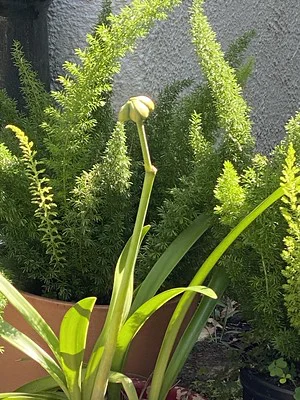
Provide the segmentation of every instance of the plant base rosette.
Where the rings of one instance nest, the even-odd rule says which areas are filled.
[[[146,379],[150,376],[154,368],[156,359],[169,321],[178,303],[177,299],[166,304],[148,320],[133,340],[127,359],[124,372],[143,377]],[[31,381],[47,375],[46,371],[35,362],[27,357],[19,350],[0,339],[0,346],[4,345],[5,351],[1,356],[0,369],[0,375],[1,379],[0,386],[1,391],[10,392]],[[43,317],[58,336],[61,322],[66,312],[74,303],[67,302],[50,299],[26,293],[23,293],[24,297],[31,303]],[[85,359],[86,363],[96,341],[104,324],[108,309],[108,306],[102,305],[97,305],[94,309],[91,317],[86,347]],[[6,308],[4,314],[5,320],[27,335],[33,340],[38,343],[47,351],[47,346],[43,344],[38,335],[22,317],[14,307],[9,304]],[[192,305],[183,326],[185,329],[197,306],[197,300]],[[183,332],[183,328],[178,337],[178,341]],[[156,329],[159,325],[160,329]]]

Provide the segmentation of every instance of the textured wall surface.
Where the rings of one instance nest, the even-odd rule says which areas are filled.
[[[246,95],[251,108],[254,124],[253,128],[258,140],[259,150],[268,151],[280,140],[284,133],[283,127],[288,119],[299,108],[300,90],[300,76],[299,72],[300,56],[300,4],[299,0],[291,0],[287,2],[272,0],[265,1],[253,0],[207,0],[205,8],[220,41],[225,49],[230,42],[247,30],[255,28],[257,35],[248,51],[256,57],[255,71],[248,85]],[[188,19],[188,7],[192,0],[186,0],[184,6],[174,12],[168,20],[157,24],[149,37],[141,42],[136,53],[130,55],[123,61],[121,73],[115,77],[115,102],[117,106],[129,96],[141,93],[151,95],[155,98],[158,92],[165,84],[174,80],[189,77],[200,79],[199,67],[190,42]],[[97,16],[101,8],[102,0],[54,0],[49,12],[50,55],[52,77],[55,78],[61,71],[60,67],[64,60],[72,59],[73,48],[83,47],[85,43],[85,35],[97,21]],[[122,5],[127,4],[128,0],[113,0],[113,11],[117,11]]]

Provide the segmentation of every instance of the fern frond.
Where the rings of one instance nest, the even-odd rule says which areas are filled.
[[[42,234],[41,242],[45,244],[47,249],[46,251],[50,256],[50,263],[54,266],[53,277],[56,269],[62,268],[65,261],[62,238],[58,231],[58,222],[56,210],[56,205],[53,200],[52,188],[48,185],[49,179],[43,176],[44,170],[40,168],[42,163],[36,160],[36,152],[33,148],[33,142],[30,142],[28,138],[23,131],[16,127],[11,125],[6,126],[13,131],[20,143],[20,147],[22,151],[27,175],[30,181],[30,190],[32,198],[32,203],[36,204],[35,215],[40,222],[39,223],[38,229]]]
[[[249,150],[253,149],[254,140],[251,134],[251,125],[248,106],[241,95],[241,88],[237,83],[234,71],[225,60],[220,44],[216,41],[216,36],[203,12],[203,6],[204,0],[195,0],[192,9],[192,16],[191,20],[193,40],[200,64],[208,82],[216,107],[216,112],[220,125],[225,130],[223,149],[226,157],[239,165],[249,157]]]
[[[123,124],[117,123],[99,163],[94,164],[91,170],[83,173],[77,179],[70,201],[70,206],[64,220],[66,227],[64,235],[72,247],[73,269],[73,275],[83,275],[89,283],[85,286],[91,291],[97,292],[101,286],[101,298],[109,299],[113,267],[124,240],[125,227],[128,226],[129,191],[130,187],[130,161],[127,154],[126,137]],[[82,295],[88,295],[85,291]]]
[[[7,93],[5,89],[0,89],[0,142],[5,143],[8,148],[15,154],[19,154],[19,149],[18,142],[15,137],[7,132],[4,128],[7,124],[15,124],[19,126],[23,126],[25,121],[24,122],[24,117],[21,112],[17,108],[17,104],[15,100],[10,98]]]
[[[225,161],[223,170],[222,175],[218,178],[216,187],[214,191],[215,197],[222,204],[215,206],[215,213],[220,216],[221,220],[223,224],[231,226],[237,222],[237,219],[242,213],[241,209],[243,208],[245,201],[245,191],[240,184],[240,178],[232,163],[229,161]]]
[[[234,69],[238,69],[242,66],[244,53],[248,49],[251,42],[256,35],[256,34],[255,30],[251,30],[247,31],[230,44],[225,54],[225,60],[229,62],[229,63]]]
[[[96,205],[91,206],[99,195],[100,198],[105,195],[105,190],[109,189],[111,191],[117,192],[122,194],[129,190],[130,182],[130,161],[127,154],[126,137],[123,123],[122,124],[118,122],[107,144],[105,152],[100,163],[94,165],[90,172],[84,172],[77,180],[77,184],[73,191],[74,196],[75,206],[80,208],[81,212],[90,208],[95,209]],[[101,189],[103,192],[101,195]]]
[[[282,272],[283,276],[286,278],[286,282],[283,286],[284,290],[284,299],[291,325],[300,331],[300,319],[299,315],[300,301],[300,191],[299,174],[300,170],[296,163],[296,159],[294,147],[291,143],[289,146],[285,165],[281,179],[281,185],[284,190],[283,202],[285,203],[285,207],[281,208],[282,213],[288,224],[288,234],[284,239],[285,248],[282,253],[282,256],[287,265]]]
[[[26,59],[20,42],[14,41],[12,48],[12,55],[15,66],[18,68],[19,77],[21,85],[20,87],[27,107],[29,122],[37,128],[43,121],[45,117],[44,112],[45,108],[49,106],[51,101],[51,98],[49,94],[46,90],[43,83],[38,79],[37,74],[33,69],[31,63]]]
[[[189,139],[190,145],[192,149],[194,155],[194,159],[201,163],[203,157],[207,151],[211,152],[211,143],[206,139],[205,139],[202,128],[202,122],[201,115],[196,112],[194,112],[191,117],[190,124]]]

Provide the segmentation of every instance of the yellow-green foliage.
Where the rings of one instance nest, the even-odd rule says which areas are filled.
[[[233,165],[230,161],[225,161],[222,175],[218,179],[216,188],[214,192],[216,199],[222,204],[215,207],[215,214],[220,215],[220,219],[222,223],[230,225],[234,221],[236,220],[236,216],[240,214],[245,201],[245,193],[243,189],[240,184],[240,179],[236,170]],[[229,192],[227,189],[230,187]]]
[[[54,93],[54,97],[60,108],[50,106],[46,111],[51,122],[43,124],[48,136],[46,144],[50,154],[49,167],[53,170],[55,177],[55,184],[58,188],[59,182],[63,182],[59,196],[65,202],[71,189],[74,185],[75,178],[85,167],[83,163],[91,150],[89,145],[91,133],[96,125],[96,120],[93,114],[96,109],[104,103],[106,93],[112,89],[112,77],[119,72],[121,59],[128,52],[135,48],[137,39],[145,36],[153,25],[155,21],[166,18],[166,12],[179,4],[181,0],[156,0],[149,2],[134,0],[130,6],[125,6],[118,15],[108,17],[108,24],[101,24],[95,29],[94,34],[87,36],[88,47],[84,50],[76,50],[77,55],[80,59],[80,64],[68,62],[64,65],[67,75],[59,78],[63,88],[58,92]]]
[[[36,152],[33,148],[33,142],[29,140],[22,130],[14,126],[8,125],[7,128],[12,130],[15,134],[20,143],[20,147],[22,151],[22,159],[25,165],[25,171],[29,179],[29,189],[31,196],[31,201],[35,206],[34,216],[39,220],[37,229],[42,233],[41,240],[46,246],[46,252],[50,257],[50,263],[47,272],[50,278],[56,276],[58,271],[64,270],[65,264],[64,252],[62,238],[58,231],[57,206],[54,201],[49,178],[43,176],[46,170],[42,168],[42,162],[36,160]],[[45,280],[45,284],[50,285],[49,281]],[[63,298],[63,293],[58,294]]]
[[[285,304],[291,324],[300,332],[300,224],[300,210],[299,187],[300,187],[299,176],[300,170],[296,163],[295,151],[291,143],[289,147],[287,161],[287,166],[281,181],[285,194],[283,200],[286,206],[281,208],[281,211],[288,224],[287,236],[284,239],[285,248],[282,253],[282,257],[286,263],[286,267],[282,271],[283,275],[286,279],[286,282],[283,286],[285,292],[284,294]]]
[[[221,127],[225,130],[224,137],[224,149],[225,157],[233,161],[238,163],[245,157],[249,156],[249,149],[251,149],[254,142],[251,133],[251,125],[248,106],[241,95],[241,89],[237,82],[234,72],[225,59],[219,43],[216,39],[215,33],[212,29],[203,11],[203,6],[204,0],[195,0],[193,3],[191,20],[192,26],[193,41],[200,64],[210,87],[216,106],[216,112]]]
[[[219,203],[217,211],[221,216],[221,220],[227,225],[232,226],[264,198],[274,190],[281,181],[285,192],[285,200],[286,206],[281,208],[279,204],[273,206],[250,227],[223,260],[222,264],[226,269],[232,285],[232,294],[240,304],[245,317],[249,319],[253,325],[256,343],[262,343],[270,349],[278,351],[282,356],[292,359],[299,359],[300,349],[298,297],[299,299],[299,273],[298,228],[299,212],[297,204],[296,185],[299,185],[297,176],[299,171],[295,158],[293,149],[290,144],[299,149],[300,138],[299,113],[286,126],[287,136],[281,144],[277,146],[271,158],[259,155],[254,156],[251,167],[243,171],[238,178],[239,188],[243,191],[241,204],[239,195],[234,195],[238,187],[228,180],[218,187],[217,192]],[[285,166],[283,177],[281,172],[283,162]]]
[[[79,63],[65,63],[65,76],[59,78],[62,87],[50,95],[46,92],[24,55],[19,44],[15,43],[12,50],[13,59],[19,71],[20,81],[25,104],[25,112],[19,112],[14,101],[9,98],[4,91],[0,91],[0,105],[1,141],[7,144],[0,149],[0,174],[2,178],[0,184],[0,230],[4,243],[1,249],[1,261],[18,271],[16,278],[39,291],[41,284],[43,292],[66,299],[74,299],[93,294],[107,300],[110,294],[113,270],[119,251],[128,237],[127,218],[129,205],[130,171],[124,130],[119,126],[110,134],[115,124],[109,98],[114,74],[119,71],[122,57],[135,48],[137,39],[145,36],[156,21],[167,17],[167,12],[179,4],[180,0],[156,0],[149,2],[134,0],[129,6],[125,6],[118,15],[109,15],[108,6],[93,33],[87,36],[87,46],[83,51],[77,50]],[[17,138],[3,127],[8,124],[16,125],[19,129],[13,128]]]

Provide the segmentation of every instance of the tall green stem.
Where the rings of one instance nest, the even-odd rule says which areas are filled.
[[[116,300],[114,304],[114,311],[109,319],[107,319],[105,325],[109,324],[109,333],[106,338],[106,342],[103,351],[99,367],[95,375],[94,384],[91,395],[91,400],[103,400],[106,392],[108,379],[113,357],[115,350],[119,331],[121,326],[127,297],[130,286],[131,279],[135,265],[138,253],[147,210],[156,173],[156,168],[152,166],[144,126],[142,121],[138,121],[137,126],[144,160],[145,176],[140,201],[135,224],[124,268],[124,275],[122,281],[122,286],[118,292]],[[106,325],[103,329],[107,329]]]

